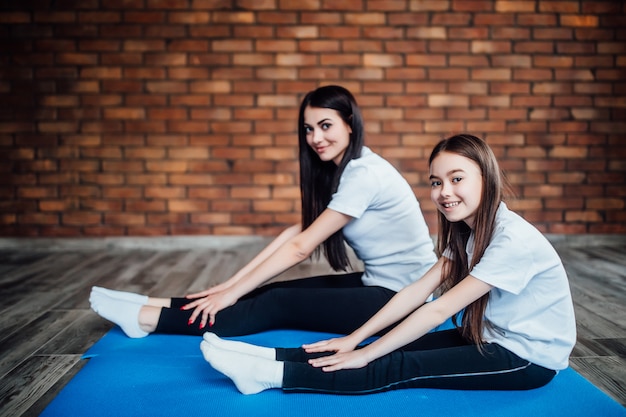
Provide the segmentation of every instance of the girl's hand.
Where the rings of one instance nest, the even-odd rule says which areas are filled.
[[[349,335],[339,338],[335,338],[321,341],[310,344],[305,344],[301,347],[308,353],[330,352],[334,352],[338,353],[343,352],[349,352],[355,349],[359,342],[355,342]]]
[[[359,349],[343,353],[337,353],[333,355],[308,360],[308,363],[314,367],[321,368],[325,372],[331,372],[343,369],[357,369],[366,366],[369,362],[363,349]]]
[[[218,312],[225,308],[234,305],[238,299],[232,290],[226,290],[215,292],[213,288],[204,292],[210,294],[197,299],[182,307],[181,310],[187,310],[194,309],[194,310],[189,319],[189,325],[195,322],[197,318],[201,315],[201,320],[199,325],[200,329],[204,328],[208,322],[209,326],[213,326],[215,322],[215,317]]]

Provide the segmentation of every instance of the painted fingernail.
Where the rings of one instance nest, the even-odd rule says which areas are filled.
[[[193,320],[191,319],[188,320],[188,325],[191,325],[193,322]]]
[[[209,325],[211,327],[213,327],[214,323],[212,322],[210,322]]]
[[[199,328],[202,329],[205,327],[205,324],[201,323]]]

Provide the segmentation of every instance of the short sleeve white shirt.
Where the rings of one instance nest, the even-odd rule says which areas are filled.
[[[361,157],[350,161],[342,174],[338,188],[327,207],[331,209],[355,218],[342,229],[346,242],[364,264],[363,284],[371,286],[380,286],[397,291],[420,278],[437,260],[434,251],[434,246],[417,200],[409,184],[392,165],[364,146]]]
[[[573,305],[567,276],[559,256],[547,239],[533,226],[501,203],[497,213],[496,226],[492,240],[481,259],[470,272],[472,276],[493,286],[485,313],[485,319],[491,324],[491,328],[487,327],[483,336],[485,341],[499,344],[521,357],[549,369],[559,370],[567,367],[570,354],[576,341],[576,329]],[[474,242],[472,233],[467,245],[468,260],[472,257]]]

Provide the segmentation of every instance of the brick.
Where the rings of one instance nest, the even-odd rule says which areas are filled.
[[[122,73],[121,68],[117,67],[87,67],[80,70],[80,77],[90,79],[88,78],[103,79],[120,79]]]
[[[142,107],[165,106],[167,103],[167,99],[169,98],[162,94],[160,95],[144,94],[127,94],[126,97],[126,105],[133,107]]]
[[[75,226],[96,225],[101,224],[102,220],[102,215],[98,213],[88,212],[66,212],[61,215],[61,224],[66,225]]]
[[[166,73],[164,68],[124,68],[124,78],[130,78],[153,79],[161,79],[165,78]]]
[[[294,25],[292,26],[278,26],[276,29],[276,34],[277,38],[284,38],[297,40],[302,39],[319,39],[319,30],[318,26],[312,25],[307,26],[303,25]]]
[[[471,43],[470,49],[473,54],[504,54],[512,52],[512,47],[511,42],[507,41],[493,41],[473,40]]]
[[[252,40],[216,40],[211,42],[211,50],[218,52],[220,51],[232,53],[248,52],[252,52],[254,50]]]
[[[480,39],[489,39],[489,29],[485,27],[475,27],[471,28],[465,27],[451,27],[448,31],[450,39],[471,39],[475,40]]]
[[[142,225],[146,224],[146,219],[144,214],[124,213],[104,213],[104,224],[109,225],[129,226],[132,225]]]
[[[265,187],[247,186],[240,187],[234,186],[236,187],[232,187],[230,194],[230,198],[236,198],[259,199],[266,199],[270,198],[271,194],[269,187]]]
[[[565,222],[575,222],[582,221],[587,223],[594,222],[602,222],[604,218],[596,211],[589,210],[585,211],[567,211],[565,214]]]
[[[228,225],[232,223],[232,217],[230,213],[192,213],[190,217],[192,223],[197,224],[222,225]]]
[[[164,212],[166,209],[166,204],[165,200],[130,200],[125,202],[125,210],[131,212],[138,212],[142,213],[155,212]]]
[[[210,21],[210,17],[211,15],[207,12],[196,11],[192,12],[172,12],[167,14],[167,18],[168,22],[172,23],[183,24],[208,24]]]
[[[182,27],[182,32],[179,37],[186,37],[188,31],[191,37],[210,38],[219,38],[232,37],[232,30],[230,25],[201,25],[199,26],[189,26],[186,32],[184,27]]]
[[[625,203],[623,199],[617,198],[605,198],[590,198],[586,200],[586,209],[605,210],[623,210],[625,207]]]
[[[513,0],[509,1],[501,0],[497,0],[495,6],[495,11],[502,13],[523,12],[535,12],[535,1],[523,0]]]
[[[477,68],[471,70],[471,79],[478,80],[512,80],[512,73],[511,69],[506,68],[494,69],[481,69]]]
[[[179,81],[151,81],[146,83],[146,90],[151,93],[188,93],[188,86],[185,82]]]
[[[428,105],[432,107],[467,107],[469,104],[469,97],[465,95],[458,95],[446,94],[448,95],[440,94],[430,94],[428,98]]]
[[[263,66],[270,65],[274,64],[274,59],[273,55],[269,54],[251,53],[238,53],[233,58],[233,62],[235,65],[248,66]]]
[[[143,31],[141,25],[131,24],[114,24],[108,25],[100,25],[100,36],[103,38],[117,38],[121,39],[136,38],[141,37]]]
[[[183,159],[187,160],[192,159],[205,159],[209,158],[209,152],[208,148],[202,147],[186,147],[184,148],[169,148],[167,154],[169,158],[178,159]]]
[[[60,53],[55,55],[55,59],[57,64],[66,65],[86,65],[93,66],[97,65],[98,61],[98,54],[91,53],[73,52],[68,52],[66,53]]]
[[[146,198],[155,198],[172,199],[184,197],[186,193],[185,187],[176,187],[167,185],[160,186],[154,185],[150,185],[145,187],[144,192]]]
[[[167,184],[167,173],[151,173],[149,174],[135,174],[127,176],[126,181],[126,185],[163,185]]]
[[[143,55],[140,53],[102,53],[101,56],[101,61],[103,65],[112,66],[118,66],[139,65],[143,63]]]
[[[145,109],[139,108],[128,108],[120,107],[122,108],[106,109],[103,110],[103,115],[105,119],[145,119],[146,115]]]
[[[213,175],[203,174],[171,174],[169,177],[169,184],[174,185],[190,185],[188,186],[197,185],[208,185],[216,183]]]
[[[173,212],[208,212],[208,202],[204,200],[192,200],[186,199],[184,200],[167,200],[167,207],[168,211]]]
[[[77,122],[67,121],[69,122],[41,122],[37,123],[37,128],[39,132],[46,133],[59,133],[57,134],[66,133],[77,133],[79,126]]]
[[[598,16],[586,15],[560,15],[560,24],[563,26],[586,27],[597,27],[599,24],[599,20]]]
[[[533,41],[520,41],[514,43],[513,48],[513,52],[521,54],[526,53],[536,54],[537,53],[552,53],[554,48],[552,42],[544,41],[545,42]]]
[[[453,54],[459,53],[466,54],[470,52],[470,47],[471,43],[468,41],[449,41],[431,40],[429,43],[430,47],[430,51],[436,53],[445,53],[443,54],[455,53]]]
[[[188,65],[188,60],[187,54],[183,53],[154,53],[150,52],[145,54],[144,61],[146,65],[161,66],[183,66]]]
[[[564,40],[564,41],[573,39],[573,34],[572,29],[567,28],[545,29],[540,28],[536,28],[534,31],[534,38],[541,40]],[[563,47],[568,45],[562,44]]]
[[[409,38],[424,39],[448,39],[446,28],[444,27],[418,27],[416,28],[409,28],[407,31],[407,35]],[[451,38],[455,39],[455,36],[451,36]]]
[[[145,162],[145,170],[148,172],[156,172],[175,173],[186,172],[188,166],[187,161],[182,160],[172,161],[174,160],[158,161],[154,161],[150,160]]]
[[[184,120],[188,119],[188,113],[186,109],[176,108],[177,109],[169,108],[161,108],[157,109],[149,109],[148,111],[147,118],[151,120]]]

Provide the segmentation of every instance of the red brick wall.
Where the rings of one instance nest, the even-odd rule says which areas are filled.
[[[626,233],[626,164],[626,8],[621,1],[556,1],[246,0],[23,0],[2,2],[0,9],[0,36],[4,52],[0,57],[0,236],[89,236],[209,234],[272,234],[299,219],[296,130],[297,108],[303,93],[322,84],[339,83],[353,90],[365,113],[368,145],[392,162],[411,183],[421,201],[433,234],[436,230],[434,209],[429,197],[426,160],[432,146],[442,137],[465,131],[487,138],[514,186],[518,199],[509,204],[542,230],[551,233]]]

